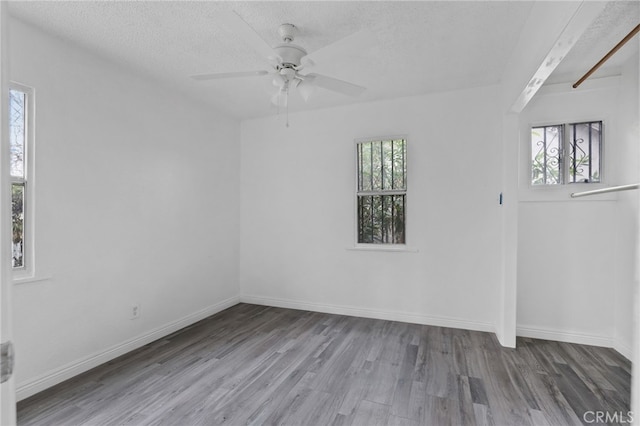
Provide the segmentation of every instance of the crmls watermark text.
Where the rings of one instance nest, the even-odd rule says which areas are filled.
[[[594,423],[605,423],[630,424],[634,422],[633,412],[631,411],[626,412],[622,411],[616,411],[612,412],[608,411],[586,411],[583,415],[584,422],[589,424]]]

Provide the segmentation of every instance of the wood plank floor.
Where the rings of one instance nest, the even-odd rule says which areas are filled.
[[[587,424],[584,414],[589,411],[628,412],[630,400],[630,362],[611,349],[519,338],[516,350],[502,348],[493,334],[487,333],[240,304],[18,403],[18,425],[366,425],[544,425]]]

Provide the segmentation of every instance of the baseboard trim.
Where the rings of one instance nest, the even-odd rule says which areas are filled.
[[[53,370],[27,382],[17,385],[16,394],[18,401],[22,400],[84,372],[181,329],[239,303],[245,303],[284,308],[376,319],[471,330],[495,333],[496,329],[494,324],[476,321],[463,320],[456,318],[395,311],[371,309],[345,305],[321,304],[288,299],[283,299],[251,295],[243,295],[230,298],[141,335]],[[573,332],[519,326],[516,330],[517,336],[612,348],[630,360],[633,350],[621,341],[609,337]]]
[[[132,351],[210,316],[239,303],[241,297],[235,296],[174,321],[154,329],[146,333],[111,347],[103,351],[98,352],[50,371],[36,378],[17,385],[16,394],[18,402],[26,398],[109,361],[128,352]]]
[[[624,342],[618,339],[614,339],[613,344],[613,349],[629,360],[633,362],[633,350],[631,346],[626,343],[628,342]]]
[[[595,346],[613,348],[614,342],[611,337],[601,336],[588,334],[577,332],[543,329],[531,327],[518,326],[516,329],[516,336],[547,340],[588,345]]]
[[[350,316],[385,320],[427,325],[437,326],[495,333],[496,329],[494,324],[460,319],[448,317],[434,316],[396,311],[380,310],[344,305],[320,304],[288,299],[281,299],[261,296],[249,295],[242,295],[240,298],[241,303],[245,303],[284,308]]]

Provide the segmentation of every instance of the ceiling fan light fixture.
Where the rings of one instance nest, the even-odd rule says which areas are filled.
[[[275,74],[272,80],[272,85],[281,89],[284,87],[287,81],[285,78],[285,77],[278,73],[279,74]]]
[[[275,106],[279,108],[286,108],[288,104],[288,90],[285,88],[283,88],[277,92],[271,99],[271,103]]]
[[[305,80],[299,80],[299,82],[296,87],[301,96],[306,103],[310,97],[316,92],[317,87],[309,82]]]
[[[296,77],[297,72],[294,68],[288,67],[284,67],[279,69],[279,74],[284,80],[289,82],[295,79]]]

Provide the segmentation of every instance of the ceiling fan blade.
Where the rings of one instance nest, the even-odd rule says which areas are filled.
[[[374,33],[368,30],[362,30],[343,38],[333,43],[323,47],[305,56],[304,62],[317,63],[330,62],[330,60],[337,56],[344,55],[348,55],[352,56],[374,45],[376,40],[376,37]]]
[[[228,12],[223,12],[225,16],[221,20],[221,25],[231,34],[236,36],[242,40],[258,54],[265,59],[279,57],[273,49],[255,30],[234,11],[226,11]]]
[[[298,68],[298,70],[305,68],[309,68],[315,66],[316,64],[314,61],[307,56],[305,56],[301,58],[301,67]]]
[[[237,72],[223,73],[205,74],[195,75],[191,76],[192,79],[200,81],[219,79],[244,77],[263,76],[269,74],[269,72],[264,70],[258,71]]]
[[[319,87],[344,94],[349,96],[356,97],[362,94],[367,88],[357,85],[341,80],[319,74],[312,73],[304,76],[304,81],[307,81]]]

